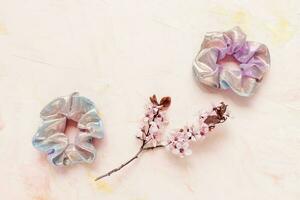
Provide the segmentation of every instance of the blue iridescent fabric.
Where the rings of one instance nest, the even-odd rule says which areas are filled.
[[[102,120],[100,118],[94,103],[85,97],[81,96],[77,93],[74,93],[69,96],[59,97],[51,102],[41,111],[40,115],[42,122],[37,132],[34,136],[32,142],[34,147],[38,150],[47,154],[49,162],[57,166],[62,165],[66,166],[78,163],[92,163],[96,156],[96,150],[93,144],[93,139],[100,139],[104,136]],[[68,120],[76,121],[78,131],[73,142],[70,141],[65,132]]]

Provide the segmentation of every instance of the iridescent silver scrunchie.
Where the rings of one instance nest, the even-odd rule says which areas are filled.
[[[40,116],[43,121],[37,132],[33,138],[33,146],[40,151],[47,153],[49,162],[55,165],[69,165],[77,163],[90,163],[94,161],[96,154],[96,150],[92,143],[94,138],[101,139],[104,135],[102,122],[98,114],[95,106],[93,102],[77,93],[73,93],[72,95],[57,98],[51,102],[41,111]],[[75,137],[75,141],[71,143],[65,133],[67,120],[72,120],[77,123],[77,127],[79,131]]]
[[[198,80],[203,83],[210,86],[223,89],[231,89],[240,96],[249,96],[253,94],[257,85],[262,79],[264,74],[270,66],[270,57],[268,49],[265,45],[257,42],[246,41],[246,35],[238,26],[226,32],[210,32],[206,34],[200,50],[193,64],[193,70]],[[228,55],[231,56],[239,62],[239,68],[235,67],[225,67],[219,62]]]

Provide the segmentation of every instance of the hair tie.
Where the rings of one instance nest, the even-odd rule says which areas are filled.
[[[193,64],[193,69],[196,76],[199,81],[205,84],[216,88],[227,89],[231,89],[240,96],[249,96],[253,94],[257,85],[262,79],[265,73],[270,66],[270,57],[268,49],[266,45],[256,42],[250,41],[246,41],[246,35],[238,26],[226,32],[210,32],[205,35],[204,40],[201,46],[201,49],[196,58]],[[227,56],[232,56],[239,64],[239,68],[231,66],[225,66],[220,62]]]
[[[77,163],[90,163],[94,161],[96,154],[96,150],[92,143],[94,138],[99,139],[103,138],[104,135],[102,122],[95,107],[94,103],[85,97],[81,96],[77,93],[74,93],[69,96],[60,97],[54,100],[44,107],[40,114],[41,119],[43,120],[37,132],[33,138],[33,146],[40,151],[47,153],[49,162],[55,165],[69,165]],[[65,130],[69,119],[77,123],[77,127],[79,131],[75,137],[75,141],[71,143],[65,134]]]

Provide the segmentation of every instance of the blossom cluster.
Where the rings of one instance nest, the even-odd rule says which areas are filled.
[[[163,97],[159,102],[154,94],[153,96],[150,97],[150,103],[146,107],[145,113],[142,119],[141,127],[137,136],[142,142],[140,147],[137,153],[132,157],[128,160],[119,166],[96,178],[95,181],[96,181],[109,176],[114,173],[119,171],[126,166],[132,162],[140,156],[142,152],[146,151],[160,148],[165,147],[174,153],[182,157],[192,154],[190,147],[190,142],[199,140],[203,138],[207,135],[214,129],[217,124],[225,122],[228,116],[227,111],[227,105],[222,102],[218,106],[213,106],[211,110],[203,113],[199,116],[198,122],[196,126],[185,126],[184,128],[176,130],[171,134],[166,141],[162,142],[161,137],[164,129],[168,123],[166,116],[166,112],[169,107],[171,103],[171,97]]]
[[[222,101],[219,105],[213,106],[211,110],[204,112],[199,116],[198,125],[196,126],[185,126],[184,128],[173,131],[168,138],[166,142],[166,148],[173,153],[182,157],[187,156],[192,154],[192,150],[190,148],[190,142],[200,140],[198,139],[203,139],[214,129],[217,124],[222,123],[228,118],[227,107]]]
[[[170,105],[171,101],[170,97],[165,97],[160,100],[160,102],[158,102],[156,96],[154,95],[150,98],[150,102],[146,107],[145,114],[142,120],[140,131],[137,137],[144,141],[145,144],[149,142],[152,142],[152,146],[155,147],[161,140],[162,132],[168,123],[168,121],[166,117],[166,111],[167,109]]]

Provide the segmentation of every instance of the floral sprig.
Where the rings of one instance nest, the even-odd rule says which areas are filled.
[[[150,103],[146,107],[144,117],[143,117],[139,133],[136,137],[141,141],[141,145],[137,153],[131,158],[127,161],[116,168],[111,170],[105,174],[95,179],[95,181],[99,180],[108,176],[120,170],[126,166],[139,157],[140,154],[145,151],[150,150],[156,149],[164,147],[169,150],[173,153],[182,157],[192,154],[190,147],[190,142],[205,138],[205,136],[213,130],[217,124],[225,122],[228,117],[227,109],[227,105],[222,102],[219,105],[215,106],[209,111],[202,113],[199,117],[197,126],[185,126],[184,128],[173,131],[169,136],[166,141],[162,141],[162,135],[166,126],[168,125],[168,121],[166,115],[166,113],[171,104],[171,97],[163,97],[159,102],[154,94],[153,96],[150,97]]]
[[[146,106],[146,110],[144,118],[142,120],[141,129],[140,127],[140,132],[137,136],[137,139],[138,138],[145,142],[146,144],[151,141],[154,148],[160,142],[163,130],[168,125],[168,121],[166,118],[166,112],[169,107],[171,103],[171,98],[169,97],[163,97],[158,104],[157,98],[154,94],[150,99],[150,103]]]
[[[168,138],[165,145],[167,149],[173,153],[182,157],[187,156],[192,154],[192,150],[190,148],[190,142],[195,142],[201,139],[203,139],[214,129],[217,124],[225,122],[229,115],[226,111],[227,111],[227,106],[222,101],[219,105],[215,106],[209,111],[202,113],[199,117],[198,126],[186,126],[183,128],[175,130]]]
[[[137,136],[138,139],[141,140],[141,145],[138,152],[130,159],[118,167],[95,179],[95,181],[99,180],[112,174],[120,170],[127,165],[139,157],[139,156],[143,151],[162,147],[162,145],[156,145],[160,142],[162,130],[169,123],[166,119],[166,112],[171,104],[171,97],[164,97],[158,102],[156,95],[150,96],[150,103],[146,107],[145,115],[142,120],[142,123],[139,134]],[[152,146],[148,146],[150,142],[152,142]]]

